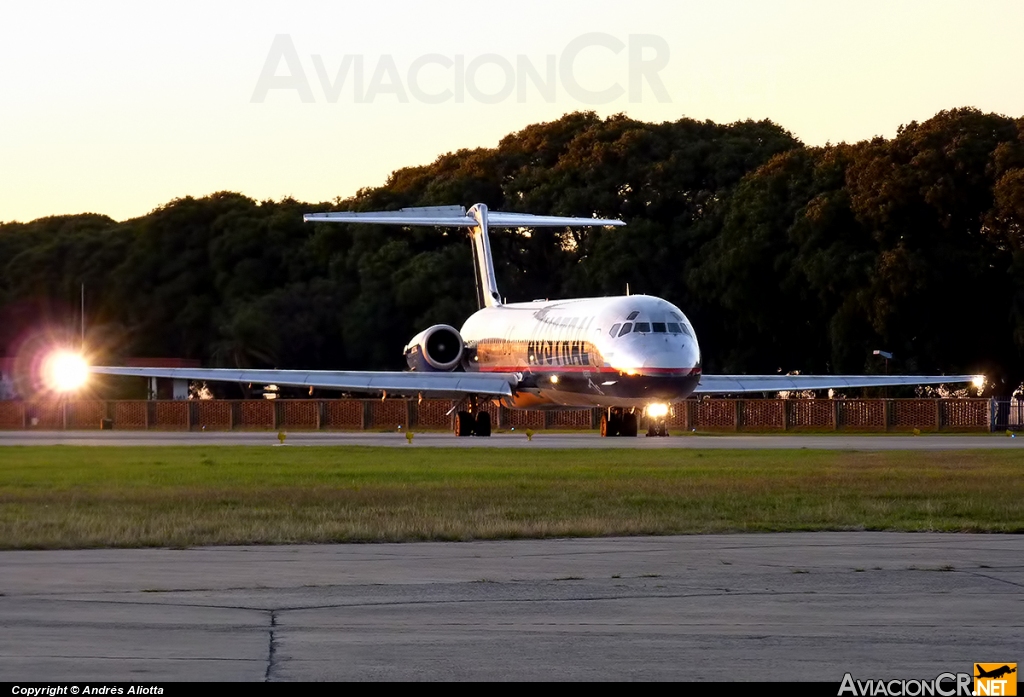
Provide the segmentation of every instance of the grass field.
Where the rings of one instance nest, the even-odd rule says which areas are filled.
[[[535,450],[504,449],[193,447],[55,447],[0,448],[0,548],[183,546],[211,544],[442,540],[760,531],[837,530],[976,531],[1024,532],[1024,458],[1012,451],[929,452]]]

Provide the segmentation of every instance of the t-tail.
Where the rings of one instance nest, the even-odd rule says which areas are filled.
[[[518,213],[490,212],[485,204],[478,203],[467,212],[463,206],[448,206],[405,208],[397,211],[377,212],[336,212],[305,214],[303,220],[307,222],[325,222],[404,225],[452,226],[469,228],[473,252],[477,299],[480,308],[500,306],[502,302],[497,286],[489,238],[489,227],[519,228],[593,226],[624,226],[624,221],[611,219],[546,216]]]
[[[490,246],[488,226],[488,210],[486,204],[476,204],[468,211],[468,215],[477,221],[477,225],[471,228],[470,232],[473,254],[477,299],[479,308],[498,306],[502,305],[496,282],[492,252]]]

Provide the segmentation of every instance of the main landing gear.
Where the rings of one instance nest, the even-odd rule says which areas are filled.
[[[612,407],[605,410],[601,416],[600,432],[602,437],[613,437],[617,436],[630,437],[636,437],[638,433],[638,418],[636,413],[628,412],[621,408]]]
[[[463,437],[473,436],[486,437],[491,436],[491,418],[489,413],[479,409],[476,398],[470,398],[468,406],[470,411],[458,411],[454,423],[454,431],[456,436]]]

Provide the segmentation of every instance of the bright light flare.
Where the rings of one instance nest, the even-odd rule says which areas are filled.
[[[89,372],[87,362],[81,355],[68,351],[58,351],[47,357],[43,367],[43,375],[48,386],[55,391],[64,392],[70,392],[80,389],[87,381]]]
[[[667,404],[659,403],[655,403],[647,406],[647,416],[654,418],[663,418],[669,413],[669,407]]]
[[[972,380],[973,385],[976,389],[980,390],[984,387],[985,383],[985,375],[976,375]]]

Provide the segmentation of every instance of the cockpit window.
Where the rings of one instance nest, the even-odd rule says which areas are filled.
[[[633,311],[627,316],[627,320],[633,320],[639,315],[639,311]]]
[[[651,327],[650,323],[645,322],[641,323],[639,322],[635,324],[634,332],[648,333],[651,331]]]
[[[632,328],[632,323],[627,322],[622,325],[622,328],[618,335],[620,337],[630,332]]]
[[[666,323],[655,322],[653,325],[653,329],[654,333],[666,333],[667,329],[666,328]]]
[[[668,323],[667,326],[669,333],[675,334],[679,334],[684,333],[679,323]]]
[[[615,323],[611,328],[609,332],[609,335],[614,338],[617,336],[617,333],[621,325],[620,323]]]

